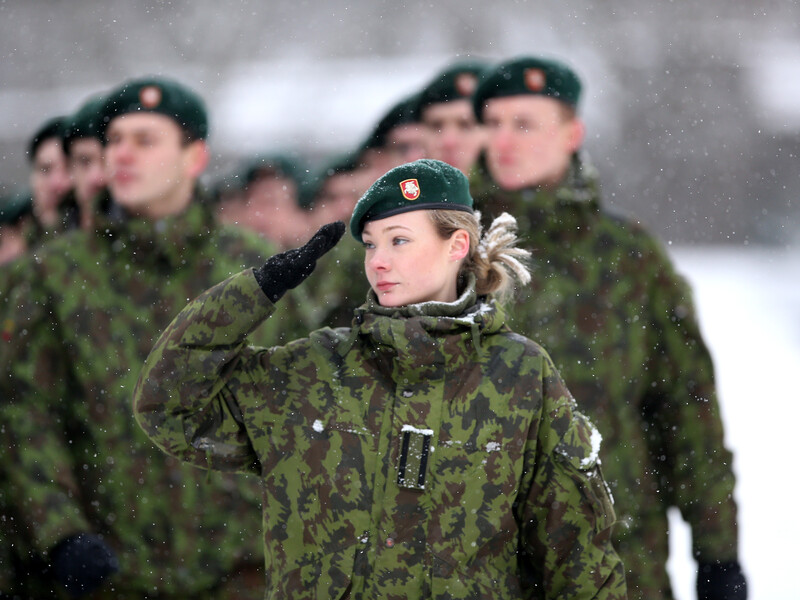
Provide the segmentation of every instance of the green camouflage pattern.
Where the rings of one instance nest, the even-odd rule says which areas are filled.
[[[135,391],[134,408],[139,424],[166,453],[202,468],[259,475],[264,485],[263,525],[267,578],[266,598],[433,599],[526,598],[625,598],[623,567],[609,540],[615,516],[597,461],[598,433],[579,412],[544,349],[507,329],[502,311],[493,303],[476,302],[473,285],[453,304],[429,303],[399,309],[379,307],[373,297],[356,312],[352,328],[324,328],[286,345],[266,348],[248,345],[248,338],[274,310],[249,270],[229,278],[190,303],[164,332],[146,362]]]
[[[484,168],[472,174],[472,193],[486,220],[505,211],[517,216],[522,245],[532,251],[532,281],[511,309],[510,327],[545,346],[581,407],[605,436],[601,455],[606,476],[616,501],[615,545],[625,565],[630,598],[672,598],[666,567],[668,555],[667,507],[677,506],[691,527],[695,559],[704,562],[737,560],[737,509],[733,496],[732,454],[725,446],[711,359],[698,328],[689,287],[677,273],[660,245],[641,225],[601,210],[595,172],[577,154],[564,185],[552,192],[532,189],[514,192],[500,191],[489,179]]]
[[[134,422],[130,400],[141,366],[158,336],[187,302],[222,278],[263,260],[275,249],[254,235],[216,224],[209,209],[195,201],[183,214],[156,222],[112,216],[100,218],[95,231],[67,233],[38,249],[30,263],[29,271],[12,292],[12,311],[4,329],[0,416],[5,445],[3,465],[8,477],[8,496],[28,527],[31,541],[40,557],[62,538],[85,530],[102,535],[117,553],[122,571],[112,579],[117,590],[142,598],[146,592],[198,598],[242,562],[263,570],[263,550],[260,536],[260,485],[258,479],[216,474],[209,476],[187,465],[164,457]],[[264,329],[270,340],[291,339],[307,331],[286,311]],[[297,303],[287,294],[287,308]]]

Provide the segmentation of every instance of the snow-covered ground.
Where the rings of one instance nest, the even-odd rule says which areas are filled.
[[[749,581],[750,600],[797,600],[800,596],[800,573],[796,572],[798,551],[794,544],[800,539],[800,522],[796,510],[800,490],[794,461],[800,454],[800,264],[800,248],[785,250],[757,248],[680,247],[670,249],[678,269],[692,284],[702,330],[714,358],[727,443],[734,452],[737,481],[736,497],[740,508],[740,556]],[[669,520],[672,529],[670,571],[677,600],[694,600],[695,565],[690,556],[690,533],[676,510]]]

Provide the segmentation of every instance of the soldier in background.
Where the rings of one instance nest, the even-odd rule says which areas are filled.
[[[260,492],[257,480],[208,475],[176,461],[167,461],[134,423],[129,402],[140,367],[157,335],[186,301],[212,284],[276,251],[254,234],[218,224],[208,204],[199,201],[196,181],[208,162],[206,109],[201,99],[186,87],[165,78],[131,80],[108,94],[102,111],[110,211],[90,230],[76,230],[43,245],[26,278],[13,290],[12,313],[3,333],[5,348],[0,385],[0,427],[7,437],[3,456],[10,497],[29,531],[35,547],[31,562],[45,560],[51,577],[46,598],[69,592],[73,597],[93,593],[92,598],[262,598],[264,585],[262,544],[255,532],[260,529]],[[284,313],[263,331],[274,340],[298,335]],[[45,580],[39,569],[31,574]]]
[[[0,267],[14,261],[26,252],[27,246],[24,230],[26,222],[32,218],[32,200],[30,194],[25,192],[16,192],[0,197]],[[4,285],[0,290],[4,295],[7,289]]]
[[[79,209],[80,228],[88,229],[93,225],[95,212],[108,210],[108,205],[97,206],[98,197],[106,184],[103,146],[100,136],[100,112],[105,101],[104,96],[96,96],[87,101],[67,120],[63,136],[63,143],[72,184],[72,196]]]
[[[243,196],[229,198],[219,202],[217,208],[218,218],[224,223],[237,225],[255,232],[280,248],[292,247],[309,236],[311,232],[308,216],[300,205],[300,194],[305,180],[305,168],[298,156],[285,153],[279,153],[253,158],[242,171]]]
[[[384,115],[375,126],[366,144],[367,148],[374,148],[379,152],[382,158],[379,176],[394,167],[426,157],[424,131],[419,121],[418,104],[418,98],[416,94],[401,100],[392,106]]]
[[[419,118],[425,130],[426,153],[428,157],[451,164],[467,175],[476,163],[484,144],[485,138],[482,126],[476,119],[472,106],[472,96],[477,86],[478,78],[488,64],[478,61],[464,61],[453,64],[434,77],[418,95],[418,108]]]
[[[734,498],[733,456],[725,446],[711,358],[699,331],[688,285],[676,272],[662,246],[636,221],[609,213],[601,206],[598,178],[581,149],[585,127],[576,113],[582,86],[572,69],[556,60],[520,56],[486,71],[474,96],[474,108],[487,133],[485,163],[473,175],[471,188],[477,205],[488,217],[506,211],[517,217],[525,244],[532,252],[533,279],[512,310],[511,328],[540,342],[548,349],[583,411],[595,421],[604,438],[601,461],[614,497],[619,520],[613,540],[626,568],[629,597],[651,600],[673,598],[666,567],[669,553],[667,508],[677,506],[692,529],[693,555],[698,563],[697,591],[699,600],[746,598],[746,583],[738,561],[737,507]]]
[[[27,153],[30,165],[30,185],[33,202],[33,212],[34,218],[26,235],[31,248],[48,238],[78,226],[78,209],[74,202],[64,202],[72,186],[63,145],[63,138],[67,117],[59,116],[46,120],[32,136],[29,142]]]
[[[306,304],[311,310],[310,330],[324,326],[337,327],[350,325],[356,308],[364,302],[369,288],[365,278],[352,276],[363,271],[364,252],[363,246],[351,238],[345,238],[330,251],[328,260],[337,267],[324,272],[311,273],[308,285],[298,289],[297,294],[305,289],[310,290]],[[308,211],[314,231],[329,222],[349,219],[359,198],[358,191],[360,186],[356,152],[342,154],[333,158],[310,178],[306,191]]]

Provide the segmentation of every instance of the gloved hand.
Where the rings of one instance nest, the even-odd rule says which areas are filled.
[[[335,246],[341,238],[345,231],[345,226],[343,222],[337,221],[322,226],[310,240],[302,247],[289,250],[273,256],[260,268],[254,268],[255,277],[267,297],[274,303],[278,301],[288,289],[292,289],[298,285],[313,272],[317,260]]]
[[[697,600],[747,600],[747,583],[738,561],[729,563],[702,563],[698,565],[697,588]]]
[[[77,598],[98,588],[107,577],[119,570],[118,561],[114,553],[101,538],[95,535],[86,533],[81,533],[61,540],[50,552],[52,571],[54,578],[63,585],[71,596]]]

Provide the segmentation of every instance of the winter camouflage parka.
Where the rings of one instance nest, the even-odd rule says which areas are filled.
[[[690,290],[656,240],[637,223],[605,212],[600,206],[595,172],[576,154],[565,182],[555,192],[533,189],[511,192],[499,190],[483,171],[472,174],[471,189],[477,207],[489,219],[507,210],[519,223],[520,245],[532,250],[532,281],[509,310],[511,328],[541,343],[547,349],[579,405],[605,436],[601,454],[604,472],[616,502],[615,545],[625,565],[630,598],[672,598],[666,567],[668,552],[667,508],[677,506],[692,529],[694,557],[700,562],[728,562],[737,560],[737,523],[731,453],[726,449],[714,382],[712,363],[695,318]]]
[[[163,334],[145,364],[134,398],[137,419],[149,436],[169,454],[204,468],[258,474],[264,484],[263,516],[268,598],[416,599],[625,598],[623,568],[609,541],[614,514],[597,462],[598,433],[579,413],[546,353],[538,345],[507,330],[502,311],[491,302],[477,301],[471,285],[455,303],[427,303],[393,310],[379,307],[373,297],[356,312],[352,328],[322,329],[284,346],[263,348],[246,345],[248,337],[274,310],[249,269],[218,285],[187,306]]]
[[[123,217],[100,218],[95,231],[68,233],[41,247],[29,263],[31,270],[14,290],[3,333],[3,374],[0,391],[6,499],[23,519],[38,556],[43,557],[61,539],[82,531],[101,535],[118,555],[121,570],[108,583],[135,599],[147,593],[199,597],[201,591],[215,586],[242,561],[262,569],[262,543],[254,532],[260,530],[260,487],[257,479],[216,474],[211,477],[181,462],[166,458],[143,433],[132,416],[131,395],[142,364],[158,336],[187,302],[215,283],[274,252],[274,248],[250,234],[217,225],[207,209],[195,201],[183,214],[154,222]],[[298,336],[285,313],[265,328],[273,341],[287,331]]]

